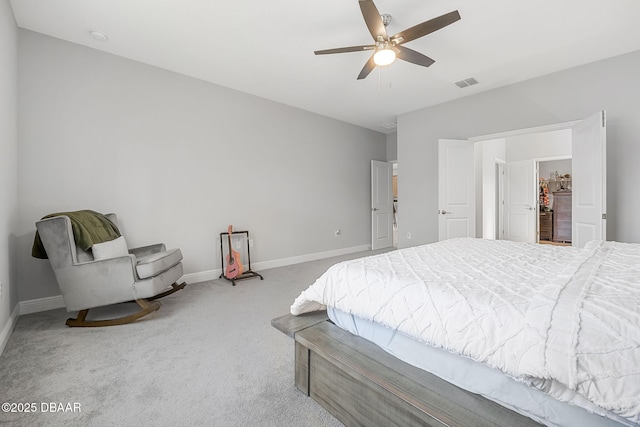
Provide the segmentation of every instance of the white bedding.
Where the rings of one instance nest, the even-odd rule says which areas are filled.
[[[418,340],[483,362],[571,404],[583,406],[584,399],[635,423],[640,423],[640,245],[609,242],[591,242],[583,249],[476,239],[454,239],[341,263],[332,267],[294,301],[290,312],[295,315],[329,306],[402,332]]]

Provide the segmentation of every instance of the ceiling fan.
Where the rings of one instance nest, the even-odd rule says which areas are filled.
[[[433,64],[434,60],[420,53],[401,45],[436,31],[461,19],[458,10],[448,13],[414,26],[389,37],[386,31],[386,26],[390,20],[390,15],[381,15],[372,0],[358,0],[366,24],[375,41],[374,45],[364,45],[313,51],[317,55],[373,50],[373,54],[364,66],[356,79],[365,79],[376,66],[390,65],[396,58],[422,66],[427,67]]]

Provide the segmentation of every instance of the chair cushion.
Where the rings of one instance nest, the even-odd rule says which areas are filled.
[[[118,257],[125,256],[129,254],[124,236],[121,236],[117,238],[106,242],[93,244],[91,248],[93,254],[94,260],[98,260]]]
[[[178,264],[182,259],[182,255],[180,249],[171,249],[147,255],[137,258],[136,271],[140,279],[143,279],[155,276],[164,271]]]

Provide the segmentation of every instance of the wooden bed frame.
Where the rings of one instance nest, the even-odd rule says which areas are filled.
[[[295,340],[295,384],[298,389],[315,400],[347,426],[502,426],[509,427],[540,426],[535,421],[499,405],[479,395],[463,390],[425,371],[401,361],[365,339],[355,336],[333,324],[324,311],[297,316],[285,315],[272,320],[271,325]]]

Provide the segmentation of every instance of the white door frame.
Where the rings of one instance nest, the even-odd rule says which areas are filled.
[[[576,124],[581,122],[583,120],[576,120],[572,121],[536,127],[510,131],[493,134],[478,136],[469,138],[470,141],[477,142],[499,139],[503,139],[523,135],[537,133],[544,133],[558,130],[571,129]]]

